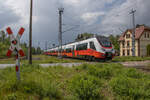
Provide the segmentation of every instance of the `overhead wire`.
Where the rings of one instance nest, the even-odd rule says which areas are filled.
[[[128,16],[129,15],[129,11],[126,10],[129,9],[131,10],[131,8],[135,7],[132,5],[136,5],[135,9],[137,7],[137,1],[135,0],[136,2],[135,2],[129,6],[127,7],[126,7],[120,11],[118,11],[112,14],[108,15],[107,14],[103,16],[109,17],[107,18],[113,17],[113,18],[117,17],[122,16],[125,14]],[[87,28],[90,30],[95,30],[99,25],[100,24],[97,25],[93,27],[95,28],[89,29],[89,27],[93,26],[92,25],[86,26],[84,27]],[[112,10],[111,9],[111,11],[112,11]],[[119,13],[119,14],[118,15],[118,13]],[[82,28],[83,28],[83,27],[82,26]]]

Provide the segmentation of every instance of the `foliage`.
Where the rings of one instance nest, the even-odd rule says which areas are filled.
[[[1,59],[2,58],[6,56],[6,53],[9,47],[10,42],[9,44],[8,40],[7,38],[4,42],[0,42],[0,52],[1,50],[0,55]]]
[[[88,73],[92,75],[96,76],[100,78],[109,79],[111,76],[112,78],[113,73],[112,72],[112,68],[110,67],[105,67],[99,68],[95,66],[93,66],[89,68]],[[99,67],[100,67],[100,66],[99,65]]]
[[[113,59],[111,60],[115,62],[119,62],[132,61],[141,61],[150,60],[150,57],[139,57],[125,56],[117,56]]]
[[[98,78],[88,75],[77,75],[79,76],[75,76],[71,81],[71,90],[74,94],[75,95],[81,100],[100,100],[100,98],[101,98],[99,93],[100,93],[101,88],[100,88],[102,84],[101,83]]]
[[[24,77],[20,77],[23,79],[20,82],[15,79],[15,75],[16,74],[12,73],[12,68],[5,69],[5,71],[1,71],[2,74],[0,74],[1,77],[3,77],[0,81],[1,82],[4,80],[8,80],[4,83],[2,83],[0,85],[0,89],[2,93],[0,93],[0,97],[4,97],[8,99],[9,100],[20,100],[20,94],[27,94],[35,96],[40,100],[47,97],[47,98],[56,99],[61,99],[62,95],[60,91],[59,91],[57,86],[52,82],[50,77],[48,76],[44,76],[38,71],[40,71],[40,67],[37,65],[33,65],[29,67],[29,65],[23,65],[21,71],[21,72]],[[4,72],[8,72],[11,74],[7,74],[7,76],[3,76],[3,74],[5,75]],[[1,96],[4,91],[6,93],[2,96]],[[9,94],[12,93],[14,94]],[[27,97],[26,98],[27,100]]]
[[[118,40],[120,36],[119,35],[113,36],[115,35],[110,35],[109,38],[113,45],[115,50],[119,51],[119,47],[120,48]]]
[[[113,78],[110,82],[110,84],[114,93],[118,96],[118,98],[122,99],[123,100],[146,100],[148,99],[150,95],[149,93],[150,89],[149,90],[145,88],[146,84],[145,86],[141,85],[143,84],[143,81],[134,79],[132,78],[127,77],[123,76],[121,76],[119,77]]]
[[[57,57],[53,56],[39,55],[33,55],[33,59],[32,59],[34,64],[50,63],[66,63],[81,62],[85,62],[85,60],[71,59],[66,58],[60,59]],[[0,64],[14,64],[15,63],[15,59],[13,56],[12,58],[2,59],[0,60]],[[23,58],[21,59],[21,63],[25,64],[23,63],[28,63],[28,60]]]
[[[78,66],[74,66],[73,68],[69,67],[65,67],[59,66],[43,68],[36,64],[37,65],[31,65],[23,64],[21,68],[21,80],[20,82],[16,81],[16,76],[14,68],[10,68],[2,69],[0,71],[0,100],[35,100],[149,100],[150,98],[150,77],[149,73],[145,73],[133,68],[125,68],[121,64],[115,63],[100,63],[98,64],[85,64]]]
[[[150,56],[150,44],[148,45],[147,46],[147,56]]]
[[[143,74],[142,74],[135,69],[133,68],[132,68],[125,70],[124,74],[125,73],[127,77],[138,79],[142,78],[143,76]]]
[[[75,41],[79,41],[90,38],[94,36],[94,34],[90,33],[81,33],[83,34],[78,34],[77,39],[76,37]]]

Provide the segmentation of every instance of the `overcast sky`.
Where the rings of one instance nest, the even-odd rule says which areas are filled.
[[[52,44],[58,44],[58,10],[59,6],[64,8],[63,19],[63,31],[64,31],[71,28],[76,25],[80,25],[81,26],[73,30],[65,33],[63,35],[63,43],[71,42],[72,41],[76,38],[77,34],[86,32],[98,34],[103,35],[117,34],[121,34],[121,31],[123,31],[128,28],[132,28],[132,16],[128,13],[130,12],[132,8],[136,9],[135,18],[136,16],[136,24],[145,24],[150,26],[150,12],[149,14],[150,6],[150,0],[33,0],[34,5],[33,6],[33,45],[36,46],[38,45],[38,42],[40,42],[40,45],[43,49],[45,46],[45,41],[48,41],[48,45],[52,47]],[[28,42],[29,26],[29,11],[30,0],[0,0],[0,29],[5,31],[6,27],[10,26],[14,32],[14,33],[18,33],[17,32],[21,26],[25,28],[26,30],[21,41],[24,42],[24,41]]]

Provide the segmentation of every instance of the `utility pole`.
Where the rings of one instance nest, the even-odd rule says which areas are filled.
[[[38,41],[38,47],[40,47],[40,41]]]
[[[58,8],[59,12],[59,33],[58,37],[59,41],[59,46],[58,55],[61,59],[62,58],[61,53],[62,55],[62,16],[64,9],[65,8]]]
[[[132,56],[135,56],[135,28],[136,30],[135,23],[135,14],[136,10],[132,9],[130,13],[131,15],[132,13],[132,20],[133,26],[132,39]]]
[[[30,22],[29,29],[30,27],[29,34],[29,59],[28,57],[29,61],[29,64],[32,64],[32,12],[33,6],[33,2],[34,1],[30,0]]]
[[[47,50],[47,41],[45,41],[45,50]]]

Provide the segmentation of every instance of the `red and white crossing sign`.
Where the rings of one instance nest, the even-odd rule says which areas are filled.
[[[10,36],[11,44],[11,45],[7,53],[8,58],[10,55],[11,57],[12,52],[14,51],[16,54],[16,71],[17,79],[20,80],[20,61],[19,57],[21,57],[25,56],[25,55],[21,47],[20,46],[20,39],[23,34],[25,30],[24,28],[20,28],[20,29],[16,37],[16,39],[14,36],[12,31],[10,27],[9,26],[6,30],[9,36]]]
[[[14,36],[12,31],[10,27],[9,26],[6,30],[9,36],[10,36],[11,44],[11,45],[7,53],[8,58],[10,55],[11,57],[11,55],[13,51],[17,51],[19,54],[19,56],[24,57],[22,56],[26,56],[25,55],[21,47],[20,46],[20,39],[23,34],[25,30],[24,28],[20,28],[20,29],[16,37],[16,39]]]

